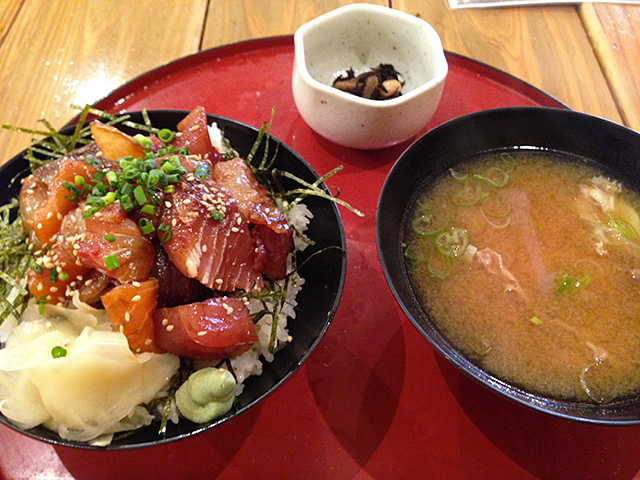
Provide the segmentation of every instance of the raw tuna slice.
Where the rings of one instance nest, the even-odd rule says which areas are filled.
[[[267,225],[277,233],[283,233],[289,230],[286,218],[275,205],[268,191],[258,183],[242,158],[236,158],[231,160],[220,162],[213,166],[213,175],[217,182],[228,191],[236,200],[242,214],[253,224]]]
[[[191,278],[197,278],[201,283],[214,290],[231,291],[238,289],[247,290],[263,290],[264,283],[257,265],[258,255],[253,242],[246,219],[239,211],[236,201],[210,177],[201,182],[182,181],[176,184],[174,192],[166,196],[160,219],[163,224],[170,226],[171,238],[163,244],[168,256],[182,274]],[[163,233],[159,231],[159,236],[162,240]]]
[[[257,336],[252,318],[242,300],[234,297],[217,297],[205,301],[171,308],[157,309],[153,315],[156,344],[165,351],[184,357],[212,359],[219,359],[232,357],[245,352],[257,341]]]

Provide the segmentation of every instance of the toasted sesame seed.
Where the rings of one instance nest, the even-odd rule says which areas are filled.
[[[59,212],[57,212],[57,218],[58,220],[62,220],[63,217],[61,213]]]
[[[125,320],[125,322],[129,322],[131,319],[130,312],[125,312],[124,318]]]
[[[207,249],[207,245],[203,245],[202,248],[202,252],[205,253],[206,253],[208,248]]]
[[[169,332],[171,332],[174,328],[174,326],[172,325],[167,325],[166,327],[166,331]]]
[[[36,227],[38,228],[36,229],[42,229],[42,223],[38,223]]]
[[[226,313],[229,315],[231,315],[233,313],[234,309],[231,307],[230,307],[226,309]]]
[[[37,290],[40,291],[42,291],[44,288],[43,284],[41,283],[43,282],[39,282],[37,286]]]
[[[141,286],[140,282],[136,281],[133,281],[132,284],[134,287],[139,287]]]
[[[166,318],[165,317],[162,321],[162,325],[164,326],[168,325],[169,320]]]
[[[165,206],[166,208],[170,208],[172,207],[172,203],[168,201],[165,201]]]
[[[141,296],[139,295],[135,295],[131,300],[132,302],[136,302],[141,300]]]
[[[50,291],[54,293],[58,291],[58,287],[52,286],[51,288],[50,286]]]
[[[215,278],[215,283],[219,285],[221,285],[223,283],[223,279],[221,278],[217,278],[216,280]]]
[[[90,286],[93,282],[95,280],[91,279],[89,279],[85,281],[85,285],[88,286]]]
[[[124,326],[122,325],[119,326],[119,331],[122,333],[124,333]]]
[[[51,218],[53,216],[53,212],[51,211],[49,211],[46,215],[46,217],[45,217],[47,220]]]
[[[235,227],[233,227],[232,226],[231,231],[235,233],[239,232],[239,228]]]
[[[202,331],[197,332],[198,337],[199,336],[203,336],[207,334],[207,331],[202,330]]]
[[[149,338],[147,338],[144,343],[147,347],[148,346],[152,343],[152,340]]]

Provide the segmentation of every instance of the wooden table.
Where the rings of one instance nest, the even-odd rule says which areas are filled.
[[[39,119],[46,118],[55,129],[60,127],[78,113],[71,106],[95,102],[120,85],[154,68],[181,57],[214,47],[250,39],[291,34],[306,21],[349,2],[338,0],[315,1],[247,0],[208,1],[138,0],[134,1],[76,0],[0,0],[0,123],[31,128],[42,128]],[[419,16],[433,25],[441,37],[446,50],[464,55],[516,76],[553,96],[572,109],[600,116],[640,131],[640,6],[605,4],[450,11],[446,0],[378,0],[369,3],[385,5]],[[28,457],[3,458],[0,444],[0,472],[12,478],[72,478],[53,449],[42,449],[46,458],[34,468]],[[0,129],[0,165],[30,144],[29,136]],[[277,472],[270,472],[269,478],[278,478]],[[357,478],[370,478],[363,474]]]

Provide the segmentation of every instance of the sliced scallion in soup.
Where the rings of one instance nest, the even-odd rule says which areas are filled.
[[[640,197],[588,163],[560,154],[532,151],[484,155],[459,165],[422,191],[406,227],[406,261],[414,289],[439,330],[467,356],[493,375],[534,393],[558,399],[601,403],[636,395],[640,388]]]

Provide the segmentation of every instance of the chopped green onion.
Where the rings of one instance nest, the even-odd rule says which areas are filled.
[[[101,182],[102,182],[105,177],[106,173],[104,171],[100,170],[96,170],[96,171],[93,175],[90,183],[97,184]]]
[[[463,181],[467,179],[469,174],[465,173],[458,172],[452,169],[450,169],[450,172],[453,178],[459,181]]]
[[[145,218],[141,218],[138,223],[143,234],[149,234],[156,230],[153,224],[149,219]]]
[[[487,183],[492,186],[496,188],[502,188],[507,185],[510,179],[510,175],[508,171],[499,167],[491,167],[487,172],[485,176],[476,174],[473,178]]]
[[[52,268],[49,273],[49,282],[50,284],[54,284],[57,282],[58,278],[58,273],[56,268]]]
[[[612,214],[607,214],[607,225],[612,228],[616,230],[622,237],[629,239],[635,240],[639,238],[638,232],[635,229],[630,223],[625,220],[619,218],[615,218]]]
[[[126,211],[130,211],[133,210],[134,206],[133,202],[129,196],[124,195],[120,197],[120,204],[122,208]]]
[[[144,194],[144,190],[139,184],[138,186],[134,188],[133,193],[135,199],[138,203],[140,205],[144,205],[147,201],[147,197],[145,193]]]
[[[160,237],[161,244],[164,244],[172,238],[172,233],[169,226],[164,224],[162,222],[158,228],[158,232],[162,232],[162,234]]]
[[[160,130],[157,135],[159,139],[165,143],[169,143],[175,136],[174,132],[170,130],[165,128]]]
[[[542,325],[543,322],[536,316],[532,316],[530,320],[530,322],[536,325]]]
[[[117,173],[113,171],[110,171],[106,173],[106,178],[109,184],[109,185],[113,185],[117,183],[118,179]]]
[[[114,202],[116,198],[116,196],[115,192],[111,191],[112,192],[107,192],[107,194],[106,195],[102,197],[102,199],[105,205],[108,205]]]
[[[119,267],[120,265],[116,255],[112,255],[105,257],[105,264],[108,270],[112,270]]]
[[[77,186],[81,186],[85,185],[86,182],[84,177],[80,175],[76,175],[74,181],[75,185]]]
[[[571,293],[575,293],[587,287],[591,282],[591,277],[589,274],[585,274],[579,279],[574,282],[573,277],[565,273],[560,273],[555,276],[554,281],[557,287],[555,292],[559,294],[566,292]]]
[[[450,232],[452,253],[454,257],[461,257],[465,252],[469,244],[469,239],[468,234],[466,230],[461,228],[453,228]]]
[[[173,185],[168,185],[164,187],[163,191],[166,195],[167,194],[175,192],[175,186]]]
[[[442,232],[446,226],[446,225],[435,228],[433,225],[433,218],[431,214],[425,212],[419,215],[411,222],[411,226],[414,232],[422,236],[432,236]]]
[[[462,207],[472,206],[477,204],[489,194],[485,191],[486,187],[481,182],[475,181],[470,181],[470,179],[462,182],[462,189],[456,194],[452,200],[455,205]]]
[[[58,279],[61,281],[65,281],[69,278],[69,274],[68,273],[64,271],[60,271],[58,274]]]
[[[452,268],[452,256],[448,255],[443,255],[434,242],[431,247],[427,264],[427,268],[430,275],[435,278],[440,280],[444,280],[451,274]]]
[[[214,209],[213,209],[210,214],[210,218],[214,221],[217,222],[221,222],[224,218],[224,213],[221,212],[221,211]]]
[[[42,273],[43,269],[41,265],[39,265],[34,261],[33,261],[29,264],[29,268],[33,270],[37,273]]]
[[[115,242],[115,238],[114,236],[110,234],[106,234],[104,237],[105,240],[111,243]]]
[[[47,302],[46,298],[44,295],[40,295],[37,299],[36,301],[38,305],[39,314],[42,316],[46,315],[45,314],[45,306]]]
[[[508,200],[504,199],[500,196],[496,195],[487,195],[482,201],[481,208],[484,214],[489,217],[496,218],[505,218],[511,214],[512,210],[512,205]]]
[[[56,346],[52,348],[51,352],[51,356],[54,358],[60,358],[65,357],[68,353],[66,349],[60,346]]]
[[[141,209],[141,212],[145,214],[154,215],[156,211],[156,207],[153,205],[149,204],[145,204]]]
[[[67,181],[63,181],[62,183],[63,187],[67,189],[70,192],[71,196],[65,196],[64,198],[68,200],[73,202],[77,202],[79,200],[80,190],[79,188]]]
[[[210,171],[209,167],[207,165],[201,164],[194,170],[194,175],[197,181],[203,181],[209,175]]]
[[[98,169],[102,166],[101,160],[90,154],[85,157],[85,163],[92,166],[97,169]]]
[[[424,256],[421,251],[415,252],[411,250],[410,246],[407,246],[404,252],[405,256],[411,260],[416,261],[420,261],[424,260]]]
[[[141,134],[137,134],[132,138],[138,143],[146,150],[148,150],[152,147],[153,143],[151,139]]]

